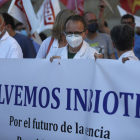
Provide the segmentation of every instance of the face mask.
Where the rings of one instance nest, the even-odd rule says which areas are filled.
[[[72,34],[74,35],[67,35],[66,38],[67,41],[70,46],[74,48],[78,47],[81,43],[82,43],[83,39],[81,35],[76,35]]]
[[[89,25],[88,24],[88,29],[90,33],[95,33],[98,29],[98,24],[97,23],[93,23]]]
[[[28,36],[27,31],[25,30],[21,30],[21,34],[27,36]]]

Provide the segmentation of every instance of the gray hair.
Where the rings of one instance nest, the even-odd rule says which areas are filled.
[[[119,24],[121,25],[114,26],[112,30],[111,31],[111,37],[114,44],[116,48],[120,51],[131,50],[133,46],[135,33],[134,28],[129,25],[123,24]]]

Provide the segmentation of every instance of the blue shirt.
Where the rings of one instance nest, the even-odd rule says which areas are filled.
[[[19,44],[21,47],[23,54],[23,58],[35,58],[36,56],[36,51],[34,47],[33,43],[31,39],[21,34],[17,33],[12,37],[19,43]]]
[[[133,50],[134,49],[135,56],[140,60],[140,35],[139,37],[136,33],[135,36],[135,42]]]
[[[34,47],[36,51],[36,53],[38,53],[40,46],[40,45],[35,42],[31,37],[30,39],[32,40]]]

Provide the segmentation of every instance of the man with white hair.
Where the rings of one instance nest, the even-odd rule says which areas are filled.
[[[10,36],[9,35],[7,31],[5,31],[6,25],[5,27],[5,22],[1,14],[0,15],[0,58],[23,58],[23,56],[21,48],[15,39]]]

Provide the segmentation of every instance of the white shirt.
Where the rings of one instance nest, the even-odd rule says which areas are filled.
[[[0,40],[0,58],[23,58],[23,54],[21,48],[15,39],[11,37],[8,33],[9,32],[5,32],[5,33]]]
[[[98,55],[98,52],[93,48],[91,48],[87,42],[83,41],[83,44],[81,48],[76,54],[73,59],[95,59],[94,54],[97,53]],[[62,60],[63,59],[68,59],[68,47],[66,46],[67,47],[60,48],[54,51],[50,51],[50,52],[46,58],[47,59],[49,59],[53,56],[60,56]]]
[[[118,60],[121,60],[122,62],[122,58],[124,58],[128,57],[130,61],[131,60],[138,60],[139,62],[139,60],[135,55],[133,51],[131,50],[132,51],[128,51],[124,53],[120,56]]]
[[[51,42],[51,38],[53,37],[47,37],[49,38],[45,39],[41,45],[36,57],[37,58],[42,58],[40,59],[45,58],[46,58],[47,51],[50,43]],[[54,50],[58,49],[59,45],[57,38],[56,40],[55,38],[50,49],[50,51],[56,51]]]

